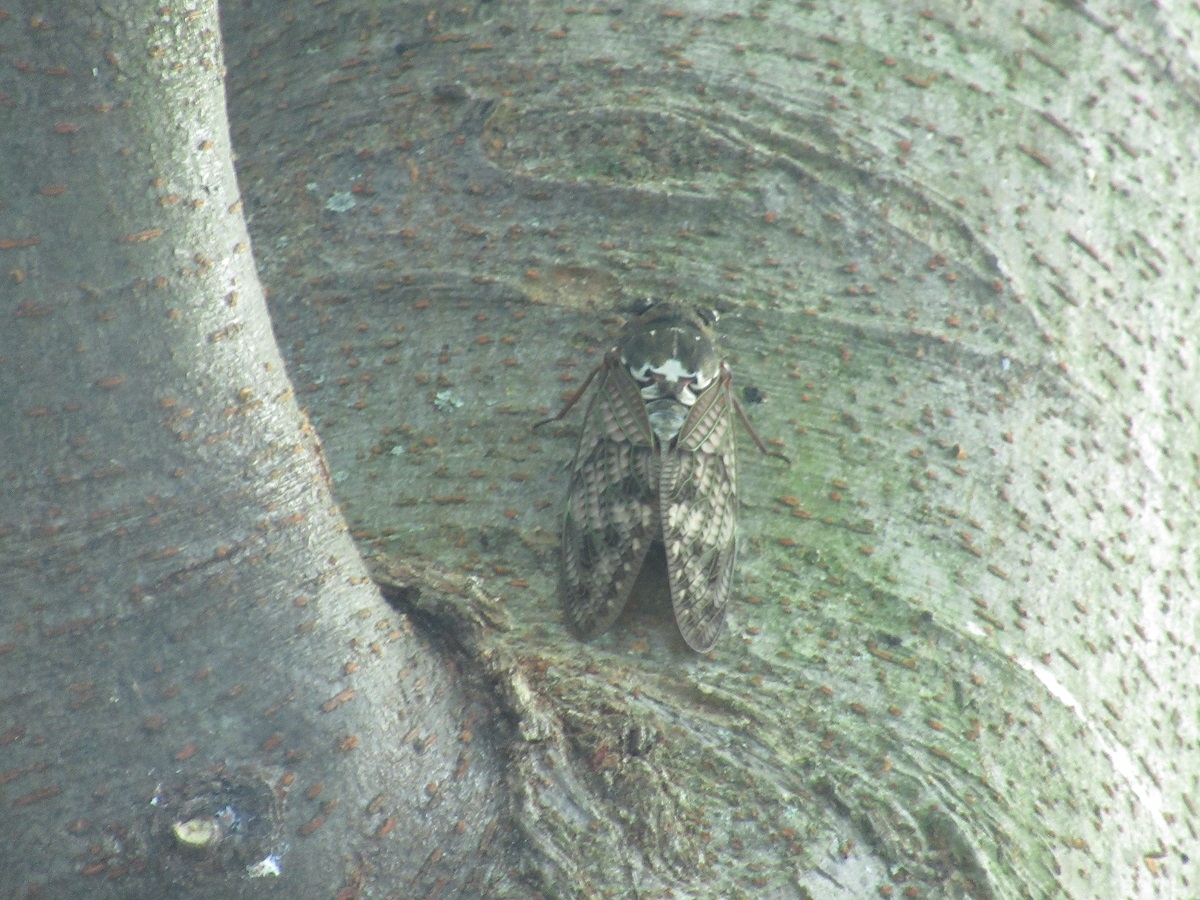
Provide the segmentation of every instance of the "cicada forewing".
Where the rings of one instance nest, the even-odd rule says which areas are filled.
[[[731,377],[728,367],[722,363],[720,376],[698,396],[675,440],[663,453],[658,492],[662,538],[665,550],[672,603],[677,624],[687,644],[700,653],[711,649],[721,634],[730,597],[736,554],[737,477]]]
[[[658,483],[659,465],[653,433],[638,386],[616,354],[610,352],[601,366],[571,469],[562,538],[561,577],[563,610],[570,628],[581,637],[588,638],[606,630],[622,611],[651,544],[659,537]]]

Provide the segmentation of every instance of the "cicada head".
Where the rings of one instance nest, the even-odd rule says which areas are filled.
[[[627,324],[618,345],[622,363],[639,387],[655,432],[665,442],[675,437],[698,396],[716,380],[721,370],[722,362],[711,328],[717,317],[713,311],[702,312],[678,303],[655,303]]]

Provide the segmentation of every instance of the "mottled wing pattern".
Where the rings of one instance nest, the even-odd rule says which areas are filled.
[[[657,538],[658,508],[656,501],[658,466],[650,423],[636,383],[616,357],[611,355],[603,364],[572,465],[562,542],[561,576],[564,613],[570,628],[581,637],[591,637],[607,629],[623,609],[651,543]]]
[[[662,456],[660,480],[660,513],[672,600],[677,623],[686,642],[698,652],[707,652],[716,642],[723,630],[736,556],[736,518],[737,504],[735,439],[732,419],[733,403],[731,380],[727,367],[721,374],[695,401],[673,447]]]

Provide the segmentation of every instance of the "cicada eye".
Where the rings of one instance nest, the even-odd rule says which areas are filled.
[[[716,325],[720,317],[719,312],[715,309],[706,309],[702,308],[697,310],[697,314],[704,323],[711,327]]]
[[[632,315],[641,316],[648,312],[651,308],[655,306],[657,301],[652,297],[648,296],[634,302],[631,307]]]

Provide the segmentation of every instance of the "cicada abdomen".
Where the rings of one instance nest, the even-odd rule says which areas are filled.
[[[618,341],[559,414],[546,422],[563,418],[594,382],[594,389],[571,468],[562,538],[560,573],[563,607],[570,628],[585,639],[605,631],[621,613],[652,543],[663,543],[673,608],[682,637],[695,651],[706,652],[714,646],[724,626],[736,555],[737,474],[733,411],[741,411],[733,394],[731,371],[717,351],[711,329],[716,314],[703,315],[676,303],[655,304],[627,324]],[[762,452],[781,456],[766,449],[751,430]]]

